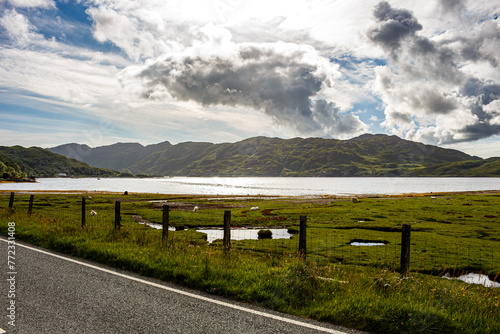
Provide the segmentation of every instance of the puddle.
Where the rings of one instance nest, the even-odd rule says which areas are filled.
[[[253,228],[249,229],[241,228],[232,228],[231,231],[231,240],[258,240],[258,231],[264,229],[272,231],[272,239],[289,239],[294,234],[290,234],[286,228]],[[218,239],[223,239],[223,229],[204,229],[200,228],[196,231],[207,234],[207,241],[210,243]]]
[[[384,246],[385,244],[386,243],[376,242],[351,242],[350,245],[355,246]]]
[[[231,228],[231,240],[258,240],[258,231],[264,229],[272,231],[272,239],[291,239],[289,238],[295,234],[288,233],[288,228]],[[207,234],[207,241],[210,243],[218,239],[223,239],[223,234],[224,232],[222,228],[197,228],[196,230],[203,233]],[[162,224],[150,222],[146,220],[142,220],[143,217],[135,216],[133,217],[139,224],[148,226],[152,228],[160,230],[163,229]],[[168,231],[176,231],[175,227],[170,226]]]
[[[354,246],[384,246],[388,243],[387,242],[383,242],[367,240],[367,241],[354,240],[350,242],[349,245]]]
[[[149,222],[137,222],[142,225],[146,225],[152,228],[157,229],[163,229],[163,225],[161,224]],[[169,231],[175,231],[175,227],[169,227]]]
[[[443,276],[443,278],[452,279],[458,279],[470,284],[478,284],[482,285],[486,287],[500,288],[500,283],[495,282],[490,280],[487,275],[483,275],[474,273],[469,273],[469,274],[456,277]]]

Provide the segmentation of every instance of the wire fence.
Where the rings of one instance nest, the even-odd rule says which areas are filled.
[[[64,221],[76,226],[85,225],[85,228],[107,228],[111,230],[118,228],[133,231],[146,226],[152,230],[157,230],[158,240],[163,236],[162,230],[165,223],[157,210],[144,205],[144,201],[121,202],[120,212],[116,212],[116,202],[109,198],[78,197],[74,195],[60,196],[43,196],[43,199],[33,201],[30,195],[17,195],[15,201],[11,197],[5,210],[29,213],[31,206],[31,214]],[[388,231],[357,227],[350,228],[318,227],[311,224],[307,229],[305,240],[307,260],[318,264],[325,263],[385,267],[400,270],[402,254],[402,233],[394,228]],[[462,272],[469,271],[496,273],[500,272],[500,242],[496,240],[485,240],[480,237],[460,238],[441,235],[432,232],[415,229],[411,235],[409,246],[411,271],[438,273],[448,271]],[[281,255],[299,253],[300,234],[298,228],[280,227],[250,227],[232,226],[230,230],[230,248],[239,251]],[[220,214],[219,226],[193,226],[185,211],[171,210],[167,225],[172,235],[196,231],[201,233],[191,235],[200,244],[204,243],[210,247],[224,247],[223,217],[220,211],[213,214]],[[145,210],[154,210],[155,219],[147,220],[140,215]],[[259,237],[260,230],[271,230],[271,238]],[[114,225],[119,214],[119,226]]]

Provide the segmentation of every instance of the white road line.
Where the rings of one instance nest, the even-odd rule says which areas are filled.
[[[335,330],[310,324],[305,322],[298,321],[275,315],[258,311],[232,304],[212,299],[191,293],[176,289],[152,282],[113,271],[62,256],[28,246],[17,243],[15,244],[18,246],[51,256],[74,263],[103,272],[155,287],[175,293],[223,306],[237,310],[276,320],[311,329],[333,334],[344,334],[346,333]],[[2,238],[0,240],[7,243],[8,241]]]

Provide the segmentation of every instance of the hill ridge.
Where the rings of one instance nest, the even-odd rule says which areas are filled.
[[[22,179],[28,177],[53,177],[58,175],[73,176],[119,176],[120,172],[90,166],[83,162],[69,158],[63,155],[56,154],[39,147],[33,147],[27,148],[18,145],[11,147],[0,146],[0,179]]]
[[[288,139],[260,136],[248,138],[234,143],[184,142],[173,145],[167,141],[161,143],[144,146],[138,143],[119,143],[89,149],[88,145],[67,144],[47,149],[52,152],[73,157],[67,148],[86,153],[76,158],[92,166],[119,170],[123,172],[168,176],[500,176],[500,163],[496,160],[487,160],[456,150],[443,148],[403,139],[393,135],[377,134],[365,134],[346,140],[318,138],[292,138]]]

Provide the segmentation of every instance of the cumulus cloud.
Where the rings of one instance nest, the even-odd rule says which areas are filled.
[[[323,87],[330,86],[340,76],[338,66],[321,56],[313,47],[289,43],[232,43],[231,34],[226,30],[210,25],[200,30],[205,38],[180,52],[166,54],[144,66],[134,66],[124,70],[121,77],[124,85],[129,85],[139,79],[146,89],[142,93],[143,97],[151,99],[169,97],[182,101],[194,101],[204,106],[219,105],[248,107],[263,112],[274,120],[277,124],[288,127],[300,134],[314,135],[341,136],[366,131],[366,125],[356,116],[344,113],[332,102],[314,98]]]
[[[162,54],[175,50],[179,50],[192,43],[197,30],[204,24],[192,19],[202,10],[207,17],[211,17],[207,7],[209,2],[196,3],[186,0],[165,1],[161,0],[141,0],[124,2],[119,0],[102,1],[98,0],[88,0],[89,7],[86,11],[93,23],[93,28],[92,32],[95,39],[100,42],[111,42],[122,50],[134,61],[156,58]],[[191,12],[192,18],[188,16]]]
[[[346,135],[350,136],[363,133],[368,131],[368,127],[356,116],[349,113],[345,114],[341,112],[340,108],[337,107],[335,103],[321,99],[315,102],[312,108],[312,113],[314,121],[321,126],[323,133],[331,134],[343,137]]]
[[[154,57],[169,49],[168,43],[161,38],[161,33],[162,29],[155,28],[155,20],[151,18],[150,22],[147,21],[147,17],[142,20],[135,16],[131,15],[125,15],[118,9],[105,6],[87,8],[87,14],[92,18],[94,25],[93,35],[96,40],[100,42],[110,41],[124,51],[131,58],[136,60],[143,58]]]
[[[8,36],[14,41],[22,44],[34,39],[40,39],[41,36],[34,32],[37,29],[31,25],[27,17],[23,15],[18,13],[15,9],[5,11],[4,15],[0,19],[0,24],[6,31]]]
[[[495,100],[484,106],[483,110],[488,113],[491,117],[491,121],[490,122],[491,124],[500,126],[500,100]]]
[[[441,36],[430,38],[419,34],[423,27],[410,10],[394,8],[386,2],[381,2],[375,7],[373,12],[376,24],[367,30],[367,37],[388,55],[388,65],[377,68],[374,89],[382,99],[385,106],[386,120],[381,124],[394,133],[407,138],[440,144],[474,140],[488,137],[500,133],[495,114],[490,111],[500,98],[500,86],[494,78],[483,78],[476,73],[477,66],[488,67],[492,73],[500,74],[498,69],[500,34],[500,25],[494,18],[471,26],[468,34],[464,34],[459,30],[451,30]],[[458,16],[464,9],[464,3],[440,0],[441,8],[453,10]]]
[[[414,36],[416,32],[422,29],[422,27],[412,13],[403,9],[393,9],[388,2],[380,2],[375,8],[373,13],[379,24],[368,31],[368,37],[375,42],[380,44],[384,47],[394,51],[400,48],[400,44],[403,39]]]

